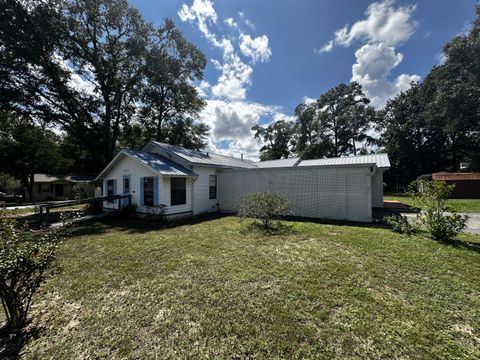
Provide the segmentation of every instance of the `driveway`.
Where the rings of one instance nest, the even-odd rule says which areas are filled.
[[[467,232],[475,234],[480,234],[480,213],[461,213],[462,215],[466,215],[468,216],[467,225],[465,232]],[[414,213],[401,213],[401,215],[403,215],[407,217],[408,218],[412,218],[416,216],[416,214]]]

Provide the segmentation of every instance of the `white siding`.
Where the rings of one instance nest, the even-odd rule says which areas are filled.
[[[249,192],[269,190],[284,193],[292,204],[292,211],[295,216],[367,222],[372,221],[372,204],[370,167],[328,167],[323,168],[258,169],[254,170],[219,170],[218,187],[220,211],[233,212],[237,210],[239,202],[245,194]]]
[[[106,174],[103,180],[116,179],[117,181],[117,194],[123,194],[123,176],[130,175],[130,192],[132,195],[132,204],[137,205],[137,211],[143,213],[147,212],[149,208],[140,206],[141,203],[140,198],[141,194],[140,189],[140,180],[142,177],[153,176],[158,176],[159,181],[158,198],[159,204],[167,205],[166,214],[176,213],[190,211],[192,210],[191,203],[191,198],[192,178],[186,178],[186,204],[171,206],[170,203],[170,177],[163,176],[158,174],[139,163],[125,156],[112,168],[110,172]],[[103,207],[117,209],[118,205],[117,200],[112,204],[105,202]]]
[[[383,207],[383,171],[379,169],[378,168],[372,180],[372,206],[375,207]]]
[[[160,181],[159,202],[161,204],[167,205],[166,214],[172,214],[181,213],[185,212],[192,211],[192,178],[186,178],[186,204],[178,205],[171,205],[171,178],[164,176],[162,181]]]
[[[196,215],[207,212],[214,212],[218,210],[218,188],[217,191],[217,199],[209,199],[209,175],[216,175],[216,169],[212,167],[194,166],[193,171],[198,177],[193,184],[193,214]],[[217,176],[217,188],[219,179]]]

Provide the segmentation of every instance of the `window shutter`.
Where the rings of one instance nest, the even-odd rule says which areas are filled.
[[[143,206],[144,206],[144,178],[142,177],[140,177],[140,205]]]
[[[113,184],[114,184],[114,188],[113,191],[114,195],[118,195],[117,192],[117,179],[114,179]]]
[[[153,201],[154,203],[154,207],[157,207],[159,205],[158,182],[158,176],[156,176],[153,178],[154,182],[154,187],[153,191],[154,197]]]
[[[103,196],[107,196],[107,180],[104,180],[103,195]]]

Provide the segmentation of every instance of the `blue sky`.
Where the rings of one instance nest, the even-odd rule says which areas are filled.
[[[447,1],[430,0],[414,1],[380,1],[376,2],[353,0],[316,1],[298,0],[293,1],[279,0],[170,0],[166,1],[130,0],[131,4],[140,10],[145,19],[159,26],[165,17],[172,18],[188,39],[204,52],[208,60],[204,81],[196,85],[208,104],[201,117],[211,128],[209,150],[238,156],[242,153],[251,158],[256,158],[261,144],[254,140],[250,128],[257,122],[264,124],[283,118],[292,121],[294,108],[300,103],[317,97],[322,93],[342,82],[359,81],[377,109],[383,107],[387,99],[408,87],[410,82],[422,79],[434,65],[441,63],[441,47],[453,36],[466,30],[474,17],[475,0]]]

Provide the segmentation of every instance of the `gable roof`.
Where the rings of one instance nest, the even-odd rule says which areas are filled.
[[[39,173],[38,174],[34,174],[34,182],[53,182],[58,181],[81,182],[87,182],[91,181],[95,179],[95,176],[89,175],[72,174],[64,175],[55,175]]]
[[[299,158],[292,158],[255,162],[218,154],[186,149],[181,147],[155,141],[152,141],[148,144],[153,144],[162,148],[167,151],[180,157],[193,165],[207,165],[231,168],[244,168],[248,169],[263,168],[280,168],[300,166],[302,167],[313,166],[333,166],[356,165],[374,165],[380,168],[390,168],[390,163],[386,153],[345,157],[328,158],[307,160],[302,160]]]
[[[255,168],[252,161],[239,159],[234,157],[200,151],[186,149],[178,146],[168,144],[155,141],[149,142],[164,149],[176,155],[193,164],[202,165],[208,165],[224,167]]]
[[[146,167],[159,174],[170,176],[197,176],[196,174],[180,165],[157,154],[153,153],[129,150],[121,150],[97,177],[97,180],[101,178],[124,156],[126,156],[133,160],[138,162]]]

